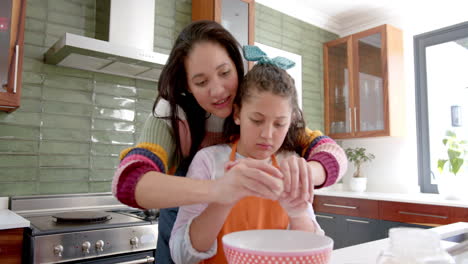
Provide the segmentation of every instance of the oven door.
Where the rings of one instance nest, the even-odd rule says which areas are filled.
[[[150,250],[148,251],[136,252],[118,255],[114,255],[80,261],[66,262],[62,262],[69,264],[73,263],[88,264],[136,264],[151,263],[155,263],[155,250]]]

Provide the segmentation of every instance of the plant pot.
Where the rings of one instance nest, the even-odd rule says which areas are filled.
[[[450,174],[444,174],[438,177],[438,188],[439,194],[443,196],[445,199],[454,200],[461,200],[468,199],[467,189],[468,183],[468,178],[466,175],[462,176],[459,175],[457,176]]]
[[[367,184],[367,178],[365,177],[351,177],[350,183],[350,187],[351,191],[358,192],[363,192],[366,190]]]

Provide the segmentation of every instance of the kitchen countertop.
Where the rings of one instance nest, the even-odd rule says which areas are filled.
[[[30,222],[24,218],[13,212],[7,209],[0,209],[0,230],[3,230],[17,228],[29,227],[30,226]]]
[[[348,191],[339,191],[327,189],[323,189],[315,190],[315,194],[319,195],[340,197],[355,198],[360,199],[377,200],[399,202],[411,203],[426,204],[457,207],[468,208],[468,200],[448,200],[437,194],[416,193],[414,194],[387,193],[367,192],[361,192],[363,193]]]
[[[375,264],[378,257],[381,252],[387,247],[389,240],[390,239],[386,238],[357,245],[339,249],[333,251],[331,257],[330,264]],[[430,229],[438,233],[442,239],[443,239],[468,232],[468,222],[459,222],[457,223],[451,224],[437,227]],[[447,248],[455,244],[453,243],[455,242],[441,241],[442,247]]]

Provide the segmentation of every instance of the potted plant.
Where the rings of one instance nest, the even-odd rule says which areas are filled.
[[[367,162],[371,161],[376,157],[370,153],[366,153],[366,149],[362,147],[357,148],[348,148],[345,150],[348,160],[354,164],[355,170],[350,182],[350,187],[352,191],[362,192],[365,191],[367,183],[367,179],[361,170],[361,165]]]
[[[438,160],[437,167],[440,174],[438,178],[438,186],[439,194],[443,195],[448,199],[460,199],[464,197],[467,197],[465,188],[468,184],[468,178],[464,170],[464,165],[468,164],[468,141],[464,140],[458,139],[455,132],[451,131],[447,131],[445,137],[441,140],[446,149],[447,156]]]

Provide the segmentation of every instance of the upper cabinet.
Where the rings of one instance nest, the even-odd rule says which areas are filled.
[[[254,0],[192,0],[192,21],[201,20],[213,20],[221,24],[238,40],[241,45],[254,45],[254,25],[255,21],[254,12]]]
[[[403,73],[403,47],[402,32],[398,29],[388,25],[383,25],[365,31],[328,42],[324,44],[324,80],[325,114],[325,133],[331,137],[337,139],[388,136],[404,136],[404,122],[405,109]]]
[[[16,110],[20,104],[22,72],[24,32],[25,18],[26,0],[2,0],[0,3],[0,111],[5,111],[10,112]]]

